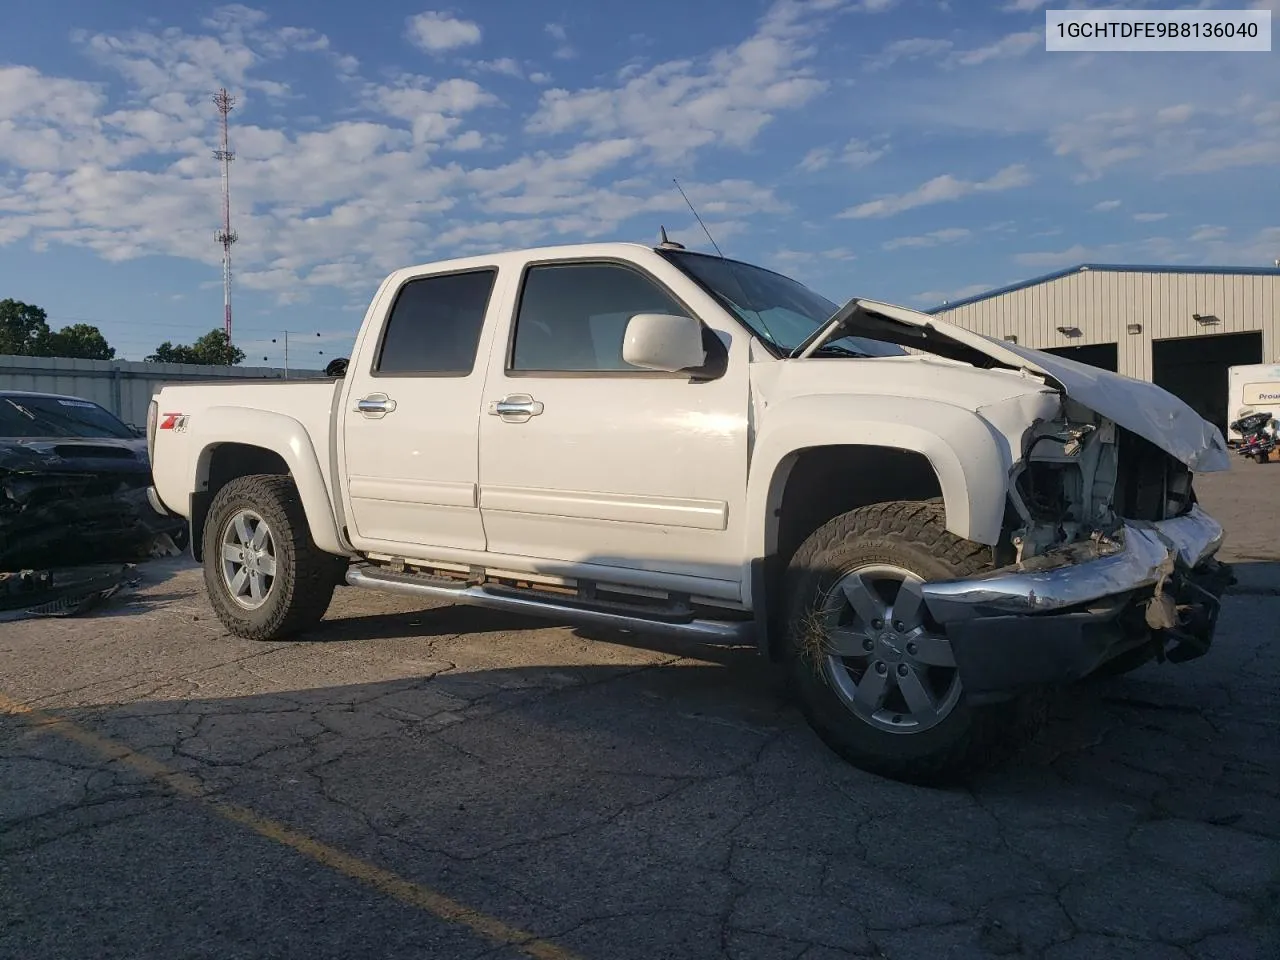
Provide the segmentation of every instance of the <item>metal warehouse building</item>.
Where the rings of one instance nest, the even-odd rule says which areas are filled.
[[[976,332],[1054,353],[1137,378],[1150,380],[1174,393],[1225,431],[1227,422],[1227,368],[1234,365],[1280,361],[1280,268],[1192,267],[1085,264],[939,306],[928,312]]]

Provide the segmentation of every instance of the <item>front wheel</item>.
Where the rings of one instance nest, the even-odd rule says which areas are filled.
[[[251,475],[232,480],[217,492],[210,507],[203,534],[203,570],[207,592],[218,619],[233,635],[252,640],[283,639],[319,622],[328,608],[337,580],[336,571],[346,560],[321,551],[313,542],[296,488],[291,477],[275,475]]]
[[[932,501],[875,504],[838,516],[814,532],[798,549],[788,568],[789,611],[786,657],[788,672],[806,718],[826,744],[851,763],[876,774],[913,783],[938,783],[1000,758],[1026,737],[1036,701],[1025,699],[978,707],[967,703],[951,645],[941,628],[931,622],[919,587],[924,581],[970,576],[990,567],[990,549],[947,533],[941,503]]]

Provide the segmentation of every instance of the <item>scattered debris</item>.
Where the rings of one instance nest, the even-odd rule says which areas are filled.
[[[80,615],[95,608],[124,589],[135,587],[140,583],[133,564],[105,563],[70,568],[0,572],[0,620],[12,620],[27,617],[63,617]]]

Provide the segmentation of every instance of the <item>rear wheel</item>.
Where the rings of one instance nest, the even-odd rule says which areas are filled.
[[[229,632],[246,639],[265,640],[286,638],[319,622],[327,609],[345,559],[321,551],[314,543],[292,478],[276,475],[253,475],[235,479],[221,488],[212,501],[203,535],[203,565],[206,588],[216,615]]]
[[[789,568],[789,616],[786,657],[790,678],[809,723],[829,746],[852,764],[883,776],[915,783],[941,782],[1001,758],[1024,739],[1036,720],[1037,701],[1030,698],[975,708],[967,702],[950,643],[942,629],[931,621],[919,590],[923,581],[969,576],[990,567],[990,549],[947,533],[939,501],[879,503],[838,516],[813,533],[794,555]]]

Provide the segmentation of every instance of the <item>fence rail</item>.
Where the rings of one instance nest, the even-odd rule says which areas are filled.
[[[145,423],[147,406],[153,394],[165,384],[233,378],[285,379],[285,370],[273,367],[217,366],[133,361],[91,360],[0,355],[0,390],[22,390],[53,393],[75,396],[98,403],[126,422],[141,426]],[[322,370],[288,370],[289,380],[323,376]]]

